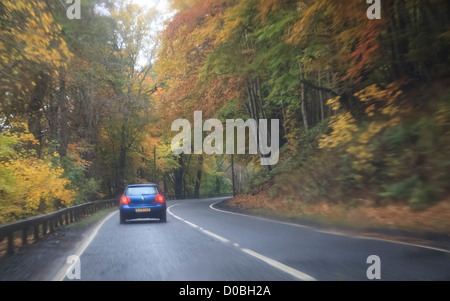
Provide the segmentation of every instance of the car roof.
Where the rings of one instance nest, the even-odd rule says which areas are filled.
[[[148,186],[156,186],[158,185],[153,183],[149,183],[147,184],[131,184],[126,186],[129,187],[133,187]]]

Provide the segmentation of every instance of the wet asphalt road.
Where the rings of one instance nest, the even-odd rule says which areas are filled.
[[[319,231],[310,228],[253,217],[229,213],[211,208],[217,200],[189,200],[168,202],[167,224],[154,220],[135,220],[123,225],[119,223],[119,215],[116,211],[109,219],[105,221],[80,257],[80,280],[177,280],[186,281],[205,280],[236,281],[347,280],[368,280],[366,271],[372,264],[366,262],[369,255],[377,255],[380,259],[380,272],[381,280],[450,280],[450,253],[438,250],[378,240],[356,238]]]

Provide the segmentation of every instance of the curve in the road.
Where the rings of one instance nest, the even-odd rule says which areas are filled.
[[[335,235],[350,237],[359,239],[363,239],[380,241],[411,246],[423,248],[437,251],[442,252],[449,253],[450,255],[450,250],[419,244],[410,243],[391,239],[386,239],[375,237],[356,235],[350,235],[350,234],[333,231],[322,230],[314,228],[309,226],[303,225],[296,223],[285,222],[257,216],[241,213],[219,209],[214,206],[223,201],[222,200],[211,204],[209,207],[213,210],[224,213],[250,217],[276,223],[297,227],[309,229],[317,232]]]
[[[169,219],[167,224],[154,221],[135,221],[122,225],[112,217],[117,216],[118,212],[114,212],[100,222],[74,254],[79,256],[84,280],[251,280],[366,280],[367,259],[374,254],[382,258],[382,280],[450,280],[450,252],[431,247],[374,238],[361,237],[319,230],[306,226],[222,210],[214,207],[219,199],[173,201],[172,205],[168,207]],[[53,280],[65,280],[71,264],[65,264]]]
[[[230,240],[203,228],[178,216],[173,213],[170,209],[180,204],[174,204],[167,209],[168,213],[177,219],[182,221],[192,227],[197,228],[205,234],[218,240],[224,243],[230,243],[241,251],[270,265],[300,280],[305,281],[315,281],[315,278],[305,273],[284,264],[268,257],[246,248],[241,248],[239,244],[231,241]]]

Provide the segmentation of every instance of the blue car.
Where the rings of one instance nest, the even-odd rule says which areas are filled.
[[[129,219],[146,218],[158,218],[162,222],[166,222],[166,203],[162,193],[157,184],[135,184],[133,185],[128,185],[121,197],[119,210],[120,212],[120,223],[123,224]]]

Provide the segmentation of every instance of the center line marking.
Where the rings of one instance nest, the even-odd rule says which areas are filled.
[[[274,267],[289,274],[294,277],[304,281],[316,281],[316,279],[302,272],[297,270],[277,261],[258,253],[251,250],[245,248],[241,248],[241,251],[258,259],[261,260]]]
[[[213,237],[225,243],[229,243],[230,241],[227,239],[221,236],[207,230],[204,229],[201,231],[208,235]]]
[[[238,243],[232,243],[233,246],[237,248],[241,251],[268,264],[273,267],[278,269],[300,280],[305,281],[315,281],[318,280],[309,275],[275,260],[258,253],[249,249],[245,248],[240,248]],[[167,210],[172,216],[183,221],[187,224],[193,227],[198,229],[205,234],[212,237],[225,243],[231,243],[231,241],[219,235],[209,231],[186,220],[185,220],[171,212],[170,208],[180,204],[175,204],[170,206]]]

